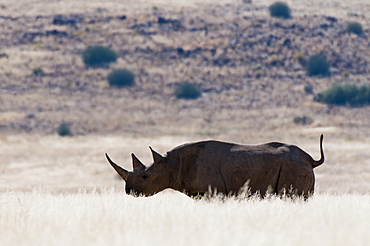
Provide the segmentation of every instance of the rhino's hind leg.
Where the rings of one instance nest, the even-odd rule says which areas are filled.
[[[298,197],[302,197],[306,200],[308,198],[313,194],[314,188],[314,175],[312,170],[305,171],[301,169],[294,171],[294,169],[290,169],[289,171],[284,171],[284,168],[281,173],[280,178],[278,182],[277,194],[281,197],[288,197],[293,198]]]

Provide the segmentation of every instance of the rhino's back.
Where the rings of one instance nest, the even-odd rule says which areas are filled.
[[[252,192],[258,191],[266,191],[270,185],[275,185],[277,183],[279,172],[284,161],[285,152],[288,151],[285,144],[277,143],[271,143],[273,144],[251,145],[237,145],[239,144],[227,145],[231,147],[226,151],[217,155],[214,161],[207,162],[207,153],[205,153],[204,159],[200,158],[201,163],[199,167],[211,165],[219,166],[219,174],[223,181],[225,193],[236,192],[248,182]],[[215,146],[222,145],[222,143],[215,143]],[[209,149],[210,153],[213,148],[212,144]]]
[[[196,192],[207,191],[209,185],[214,188],[223,193],[236,192],[249,180],[249,184],[252,188],[252,192],[259,190],[264,191],[270,186],[276,185],[282,165],[285,165],[295,159],[301,158],[301,150],[297,147],[276,142],[258,145],[243,145],[211,140],[187,144],[177,147],[170,152],[180,157],[183,161],[183,175],[188,184]]]
[[[168,152],[167,155],[169,161],[173,167],[179,173],[178,178],[181,185],[180,189],[185,190],[188,194],[195,195],[199,193],[203,193],[207,191],[209,185],[221,192],[225,191],[221,174],[220,163],[224,162],[224,156],[228,154],[235,144],[211,140],[209,141],[204,141],[192,143],[188,143],[177,147]]]
[[[276,142],[257,145],[236,145],[230,150],[230,154],[221,165],[222,174],[227,192],[236,192],[248,181],[252,193],[259,191],[263,193],[268,190],[275,193],[279,193],[282,187],[287,188],[291,185],[296,186],[295,179],[300,184],[300,180],[313,179],[313,169],[311,163],[312,158],[308,154],[298,147],[294,145],[289,145]]]

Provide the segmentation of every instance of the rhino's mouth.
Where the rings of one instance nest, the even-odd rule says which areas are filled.
[[[134,189],[128,186],[127,185],[125,189],[126,193],[126,194],[130,195],[135,196],[135,197],[140,195],[140,193]]]
[[[155,194],[155,192],[153,193],[146,193],[138,191],[131,187],[127,187],[125,188],[126,194],[131,195],[135,197],[146,197],[151,196]]]

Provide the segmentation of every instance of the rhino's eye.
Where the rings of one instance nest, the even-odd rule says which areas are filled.
[[[143,175],[142,177],[144,180],[148,178],[148,176],[147,175]]]

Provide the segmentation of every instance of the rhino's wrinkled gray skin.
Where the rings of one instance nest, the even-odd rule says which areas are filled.
[[[154,163],[148,168],[132,153],[133,171],[127,171],[116,164],[106,155],[109,162],[118,173],[126,182],[126,193],[131,194],[149,196],[168,188],[180,191],[190,196],[203,195],[211,189],[227,195],[233,194],[237,195],[247,183],[252,194],[257,192],[263,195],[267,192],[274,194],[282,195],[284,192],[289,195],[301,195],[306,198],[313,194],[315,181],[313,169],[324,162],[324,154],[322,144],[324,135],[321,135],[320,142],[321,159],[317,161],[297,146],[274,142],[258,145],[244,145],[215,141],[205,141],[181,145],[168,152],[166,156],[162,156],[151,148]]]

